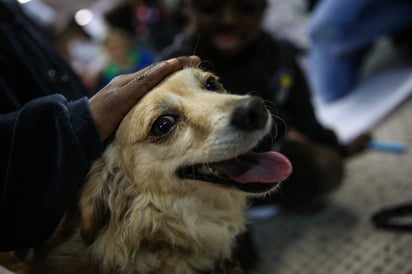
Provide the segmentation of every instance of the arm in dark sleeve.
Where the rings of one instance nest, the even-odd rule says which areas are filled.
[[[0,115],[0,211],[0,251],[21,248],[32,247],[46,240],[56,227],[63,215],[69,201],[74,198],[86,175],[92,160],[102,152],[103,147],[89,110],[87,97],[69,103],[62,95],[57,94],[43,97],[30,101],[19,110],[8,114]]]

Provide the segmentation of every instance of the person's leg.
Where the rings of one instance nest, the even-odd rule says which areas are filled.
[[[411,24],[412,2],[405,0],[386,1],[382,0],[323,0],[316,8],[310,21],[309,34],[311,41],[311,49],[309,55],[308,72],[313,92],[326,102],[331,102],[344,96],[353,88],[357,81],[359,70],[366,52],[371,44],[379,36],[399,30]]]
[[[312,94],[323,103],[330,103],[346,96],[355,86],[358,80],[365,53],[368,51],[369,47],[367,47],[348,53],[347,57],[341,56],[337,56],[326,47],[320,44],[316,45],[313,45],[309,55],[307,73]]]

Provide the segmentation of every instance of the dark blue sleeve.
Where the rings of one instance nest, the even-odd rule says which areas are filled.
[[[39,98],[29,102],[16,112],[0,115],[0,224],[0,250],[8,250],[35,246],[46,240],[56,227],[64,213],[67,205],[75,196],[81,185],[93,159],[102,153],[103,147],[89,109],[87,98],[69,102],[61,95],[56,94]]]

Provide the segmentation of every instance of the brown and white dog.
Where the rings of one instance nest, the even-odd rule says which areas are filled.
[[[80,231],[55,249],[39,262],[33,262],[31,273],[142,273],[170,274],[209,273],[230,273],[220,268],[230,257],[235,237],[245,229],[246,196],[259,195],[275,190],[278,182],[288,177],[291,172],[291,165],[285,157],[276,152],[256,153],[250,152],[269,131],[273,120],[261,99],[247,95],[242,96],[228,94],[214,74],[195,68],[185,68],[169,77],[143,98],[126,116],[117,131],[114,140],[107,148],[102,157],[95,161],[80,196],[80,208],[81,214]]]

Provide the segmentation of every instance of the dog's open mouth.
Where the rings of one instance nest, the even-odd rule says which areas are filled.
[[[286,157],[279,153],[271,151],[272,152],[257,153],[249,152],[232,159],[214,163],[209,163],[197,164],[179,169],[178,174],[181,178],[197,180],[237,187],[237,188],[246,192],[257,193],[265,192],[273,188],[275,183],[285,180],[291,174],[292,168],[290,161]]]

